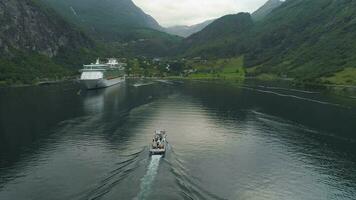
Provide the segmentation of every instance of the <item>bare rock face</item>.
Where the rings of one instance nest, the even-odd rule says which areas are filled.
[[[147,29],[152,29],[162,31],[164,30],[155,19],[136,6],[132,0],[38,0],[53,9],[68,21],[80,27],[90,35],[96,39],[112,42],[116,42],[119,40],[126,42],[132,40],[132,33],[138,30]]]
[[[282,5],[284,1],[278,0],[268,0],[265,4],[254,12],[253,11],[252,16],[253,20],[258,21],[263,19],[275,9]]]
[[[77,48],[81,46],[90,46],[90,40],[80,32],[76,31],[69,25],[52,11],[42,7],[33,0],[0,0],[0,55],[12,55],[14,51],[33,52],[39,53],[51,57],[56,56],[60,48]]]

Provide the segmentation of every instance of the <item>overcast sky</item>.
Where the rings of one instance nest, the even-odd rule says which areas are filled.
[[[199,23],[209,19],[220,17],[224,15],[229,14],[241,12],[252,12],[265,3],[268,0],[133,0],[137,6],[138,6],[142,9],[148,14],[154,17],[162,26],[185,25],[191,25]]]

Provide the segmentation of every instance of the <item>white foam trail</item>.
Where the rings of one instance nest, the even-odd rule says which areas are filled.
[[[134,87],[138,87],[150,85],[154,84],[154,82],[151,82],[147,83],[139,83],[133,84]]]
[[[283,97],[295,98],[296,99],[312,102],[326,105],[330,105],[345,108],[350,108],[339,104],[336,104],[328,102],[316,100],[302,97],[293,95],[283,94],[267,90],[262,90],[254,88],[246,87],[240,87],[249,90],[255,91],[263,93],[267,93]]]
[[[158,171],[159,163],[162,156],[163,155],[152,155],[151,157],[151,161],[148,167],[146,174],[141,180],[140,191],[136,198],[134,199],[141,200],[147,199],[148,196],[153,182]]]
[[[304,90],[293,89],[289,88],[278,87],[264,86],[259,85],[258,87],[263,88],[269,89],[282,90],[286,91],[299,92],[309,94],[320,94],[320,92],[316,92]]]
[[[166,80],[157,80],[157,82],[163,83],[171,85],[175,84],[174,83],[170,81]]]

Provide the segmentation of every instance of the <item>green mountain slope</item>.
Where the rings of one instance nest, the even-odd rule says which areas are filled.
[[[210,25],[200,32],[190,37],[184,41],[186,46],[186,56],[195,56],[199,55],[211,57],[227,56],[232,57],[244,56],[244,63],[251,75],[266,74],[273,74],[284,77],[292,77],[304,80],[334,80],[324,78],[331,76],[335,73],[340,72],[346,69],[356,68],[356,1],[348,0],[287,0],[263,19],[244,27],[242,32],[230,34],[231,24],[238,22],[238,18],[231,21],[223,18],[219,21],[220,26]],[[218,40],[220,45],[215,45]]]
[[[230,56],[239,52],[244,52],[245,47],[243,44],[239,45],[235,43],[240,38],[244,38],[246,33],[253,27],[253,22],[250,14],[246,13],[240,13],[235,15],[228,15],[218,19],[206,27],[201,31],[192,35],[184,40],[181,45],[179,50],[183,55],[196,56],[204,56],[225,57]]]
[[[252,16],[253,20],[258,21],[263,19],[269,14],[276,8],[282,5],[283,1],[279,0],[268,0],[265,4],[254,12],[253,11]]]
[[[75,29],[51,11],[41,7],[36,0],[5,0],[0,3],[0,83],[29,83],[36,79],[47,78],[66,75],[70,72],[61,65],[55,62],[55,60],[61,58],[64,64],[66,60],[63,56],[62,52],[71,52],[76,53],[94,47],[94,43],[81,32]]]
[[[173,49],[181,43],[182,39],[181,37],[177,36],[170,35],[166,33],[150,29],[134,29],[133,33],[137,39],[129,41],[122,43],[114,43],[113,48],[119,49],[119,50],[123,56],[134,57],[140,56],[155,57],[162,57],[175,55]]]
[[[145,56],[165,56],[171,54],[168,50],[175,46],[180,42],[181,38],[177,36],[170,35],[163,32],[164,29],[150,16],[146,14],[131,1],[133,0],[60,0],[40,0],[46,5],[54,9],[69,22],[81,28],[84,32],[95,40],[101,42],[113,49],[120,49],[120,55],[127,56],[136,56],[140,55]]]
[[[138,31],[135,30],[144,28],[158,30],[162,30],[162,27],[150,16],[146,14],[130,0],[53,0],[40,0],[50,6],[66,19],[71,22],[81,27],[92,36],[99,39],[112,41],[137,39],[134,34]]]
[[[256,40],[251,46],[250,51],[245,55],[246,66],[259,66],[257,72],[262,73],[272,73],[294,77],[301,79],[313,79],[329,75],[335,72],[342,70],[347,67],[356,67],[356,2],[351,0],[289,0],[280,7],[275,10],[262,22],[255,27],[253,36]]]

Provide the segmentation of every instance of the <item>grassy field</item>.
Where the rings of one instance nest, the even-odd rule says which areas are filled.
[[[243,57],[239,57],[237,58],[223,59],[211,60],[207,61],[204,63],[199,63],[193,62],[189,64],[193,67],[192,68],[196,70],[196,72],[189,75],[188,78],[193,79],[244,79],[245,75],[245,72],[243,66],[243,61],[244,61]]]
[[[322,81],[323,82],[328,84],[345,85],[356,85],[356,68],[345,68],[344,70],[333,74],[333,75],[329,77],[325,77],[321,79]]]

